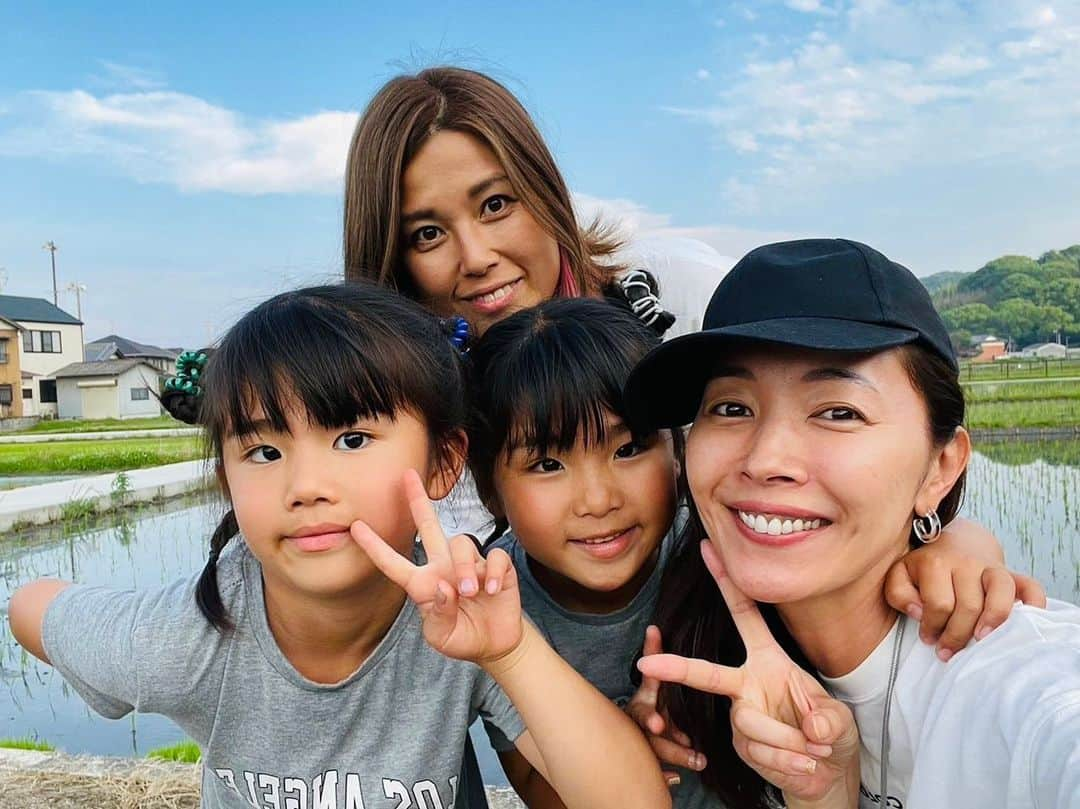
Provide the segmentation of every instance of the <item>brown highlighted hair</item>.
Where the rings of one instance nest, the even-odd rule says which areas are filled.
[[[571,273],[583,294],[597,294],[623,268],[608,261],[621,244],[611,229],[596,221],[583,230],[576,221],[568,189],[537,127],[516,97],[503,85],[480,72],[454,67],[433,67],[412,75],[401,75],[389,81],[374,96],[357,124],[350,146],[346,171],[343,250],[346,280],[368,279],[416,298],[416,291],[402,259],[403,246],[400,232],[402,175],[427,138],[440,131],[454,131],[472,136],[491,149],[504,168],[512,187],[530,213],[568,256]]]
[[[664,638],[665,651],[731,666],[744,664],[747,653],[732,618],[700,554],[700,542],[708,537],[689,493],[690,517],[676,544],[662,582],[656,620]],[[729,698],[671,684],[663,686],[661,698],[674,724],[690,736],[694,748],[706,754],[708,763],[700,779],[728,805],[756,809],[770,809],[776,805],[776,790],[740,759],[733,746]],[[909,379],[924,401],[927,413],[927,428],[933,445],[939,448],[952,439],[964,421],[965,403],[957,372],[939,355],[915,344],[897,349]],[[761,612],[775,639],[797,665],[812,673],[814,669],[786,628],[773,604],[758,604]],[[967,472],[963,472],[936,508],[943,524],[950,522],[960,510]],[[912,548],[920,545],[913,533],[908,537]]]

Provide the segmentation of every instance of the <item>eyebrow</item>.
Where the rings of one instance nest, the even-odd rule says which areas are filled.
[[[870,380],[851,369],[839,367],[819,367],[811,370],[804,374],[800,381],[806,383],[828,381],[837,381],[852,382],[869,388],[873,390],[877,390]],[[714,369],[712,378],[731,377],[750,380],[755,380],[753,373],[745,367],[722,365]]]
[[[469,187],[466,193],[469,198],[474,198],[487,190],[493,185],[508,180],[507,174],[498,174],[480,181]],[[431,208],[426,208],[404,213],[401,217],[401,226],[406,227],[416,221],[435,218],[437,213]]]
[[[237,439],[242,439],[250,436],[276,432],[276,429],[269,419],[264,418],[247,423],[247,429],[242,431],[238,430],[233,431],[233,436]]]
[[[876,391],[876,388],[869,379],[848,368],[822,367],[807,372],[802,378],[802,382],[831,381],[842,381],[855,383]]]

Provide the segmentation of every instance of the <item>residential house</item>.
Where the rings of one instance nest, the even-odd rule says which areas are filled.
[[[162,411],[158,397],[161,388],[159,370],[144,360],[136,359],[120,359],[91,362],[78,362],[57,370],[55,374],[58,395],[59,417],[64,418],[95,419],[118,419],[159,416]]]
[[[23,416],[37,416],[56,417],[58,413],[55,372],[63,367],[83,360],[83,325],[81,321],[45,299],[5,295],[0,295],[0,317],[20,326],[19,357]]]
[[[1065,359],[1068,355],[1068,350],[1066,346],[1058,343],[1045,342],[1030,345],[1025,347],[1021,350],[1020,355],[1025,358],[1052,359]]]
[[[95,362],[122,359],[139,359],[165,373],[171,373],[175,368],[175,362],[179,352],[175,350],[137,342],[113,334],[86,344],[84,348],[84,357],[86,362]]]
[[[1006,355],[1006,342],[992,335],[981,335],[977,338],[973,338],[973,343],[978,349],[979,353],[975,356],[971,358],[971,362],[990,362]]]
[[[23,416],[23,373],[20,368],[20,347],[22,327],[16,322],[0,317],[0,418],[17,418]]]

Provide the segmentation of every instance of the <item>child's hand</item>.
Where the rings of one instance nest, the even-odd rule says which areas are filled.
[[[722,563],[709,541],[702,542],[702,554],[731,613],[747,651],[747,661],[738,668],[667,654],[643,657],[637,665],[644,675],[711,693],[726,695],[732,699],[731,719],[735,749],[748,765],[794,800],[835,799],[837,805],[846,805],[857,796],[859,736],[850,709],[828,695],[814,678],[794,663],[773,638],[755,603],[744,595],[726,575]]]
[[[955,544],[946,544],[944,534],[942,540],[910,552],[891,567],[886,579],[885,595],[889,605],[920,622],[920,637],[928,644],[937,643],[939,657],[946,661],[973,638],[980,640],[1007,619],[1017,598],[1032,606],[1046,607],[1045,591],[1035,579],[1009,571],[1002,565],[957,549]]]
[[[388,579],[403,588],[421,611],[424,637],[432,647],[446,656],[482,664],[498,660],[515,649],[523,638],[521,607],[516,575],[509,556],[499,549],[493,550],[485,560],[478,552],[470,538],[464,535],[455,536],[448,542],[417,473],[409,469],[402,478],[410,509],[427,557],[426,564],[418,566],[395,551],[362,520],[351,525],[351,535]]]
[[[625,707],[625,711],[639,726],[645,734],[654,752],[661,763],[701,771],[706,767],[706,757],[693,749],[691,739],[671,722],[666,710],[658,710],[658,701],[660,680],[644,675],[640,687]],[[661,632],[657,626],[651,624],[646,630],[643,651],[644,656],[662,654]],[[674,786],[679,783],[678,773],[666,769],[663,774],[669,785]]]

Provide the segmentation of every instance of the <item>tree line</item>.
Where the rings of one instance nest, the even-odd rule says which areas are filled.
[[[1015,348],[1040,342],[1068,341],[1070,345],[1080,345],[1080,244],[1060,250],[1052,250],[1035,259],[1024,256],[1008,255],[994,259],[972,273],[941,272],[923,279],[959,351],[969,351],[973,336],[991,334],[1012,342]]]

